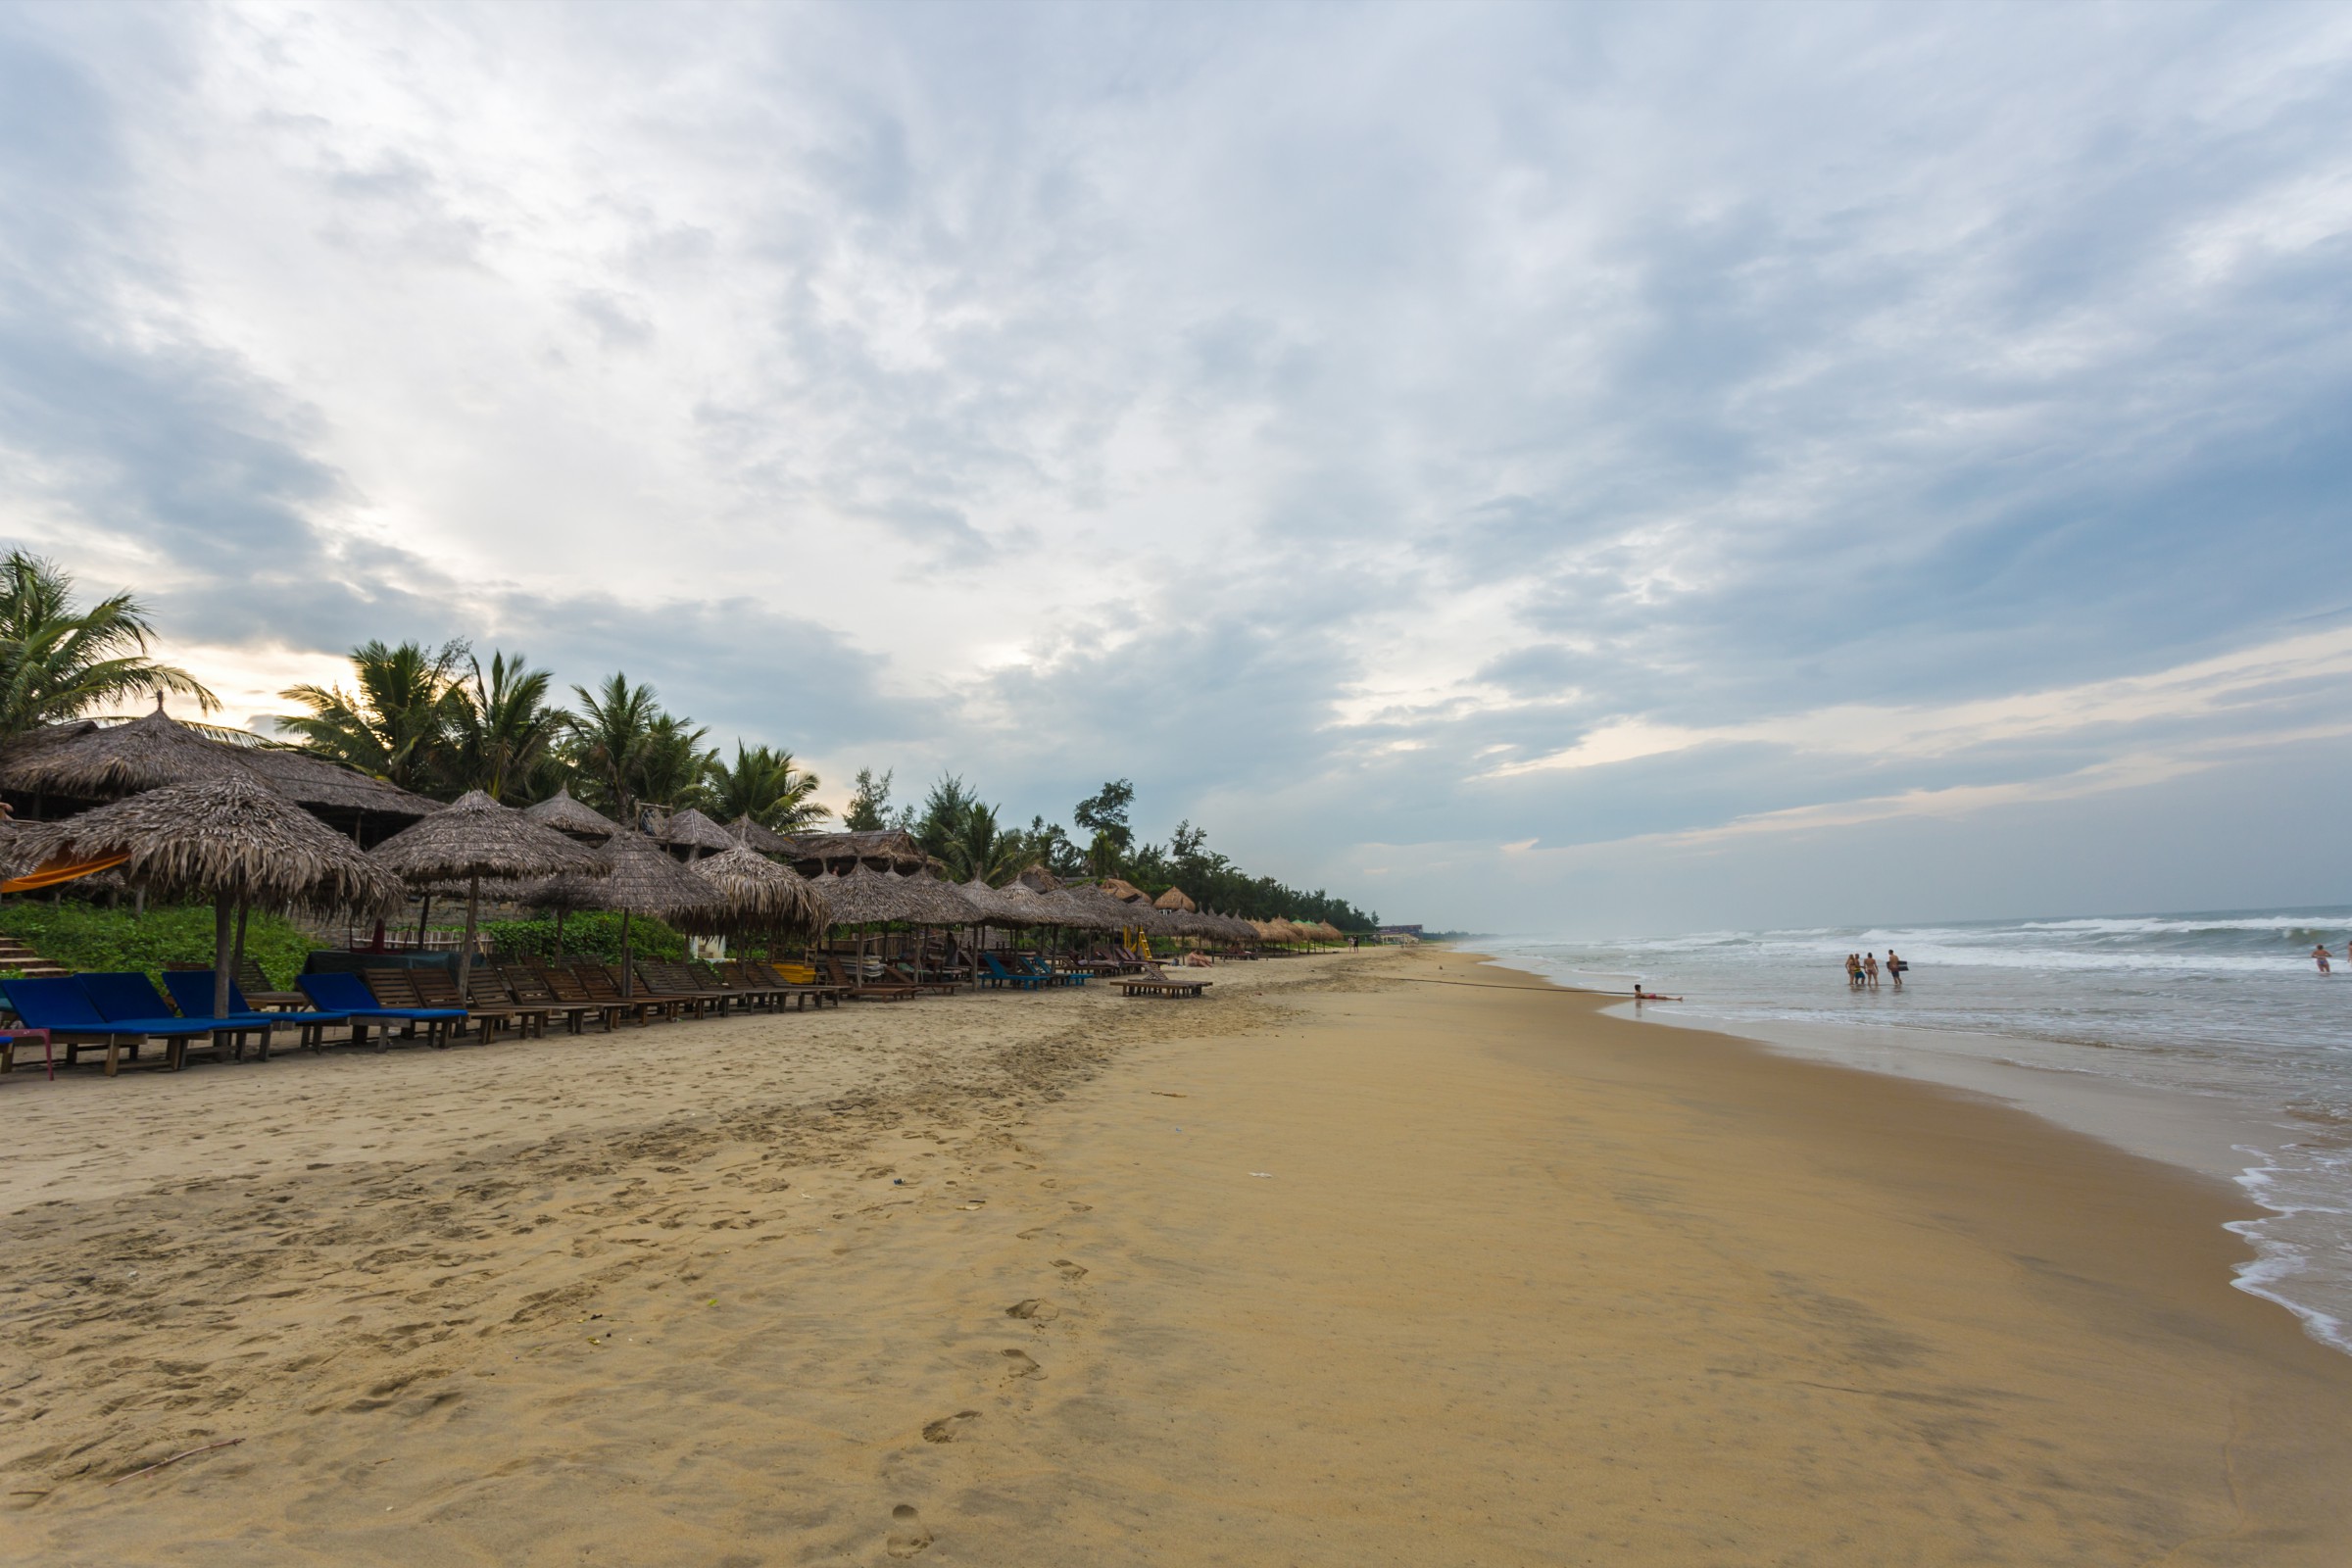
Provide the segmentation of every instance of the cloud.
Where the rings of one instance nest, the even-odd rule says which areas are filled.
[[[522,645],[570,683],[625,667],[709,722],[846,766],[954,767],[1023,814],[1130,774],[1157,830],[1189,814],[1289,874],[1334,884],[1374,862],[1399,898],[1436,897],[1446,844],[1590,845],[1718,833],[1717,856],[1847,813],[2062,811],[2078,786],[2185,800],[2262,750],[2343,721],[2339,499],[2352,487],[2352,24],[2328,11],[1985,12],[1935,9],[1366,8],[1339,28],[1318,9],[703,9],[683,27],[628,12],[440,7],[292,13],[224,6],[116,13],[18,9],[0,27],[0,530],[148,594],[179,642],[266,681],[371,635]]]

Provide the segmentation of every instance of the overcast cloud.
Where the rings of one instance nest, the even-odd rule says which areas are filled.
[[[1153,835],[1188,815],[1251,865],[1430,922],[1588,931],[2341,900],[2352,686],[2352,12],[2279,7],[152,7],[0,9],[0,533],[152,599],[182,657],[253,714],[362,639],[457,636],[528,653],[569,684],[623,668],[727,737],[787,744],[836,782],[867,763],[916,782],[952,765],[1023,819],[1128,774]]]

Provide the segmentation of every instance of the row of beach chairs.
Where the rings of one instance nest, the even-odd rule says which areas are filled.
[[[593,1019],[609,1033],[622,1017],[638,1022],[838,1004],[849,988],[746,959],[725,964],[639,962],[625,979],[618,966],[587,962],[492,963],[473,970],[470,997],[461,1000],[453,973],[439,968],[381,968],[301,975],[296,992],[269,990],[257,967],[230,984],[227,1014],[214,1017],[214,975],[211,969],[168,969],[161,994],[143,971],[94,972],[66,977],[0,981],[0,992],[31,1037],[74,1065],[84,1052],[103,1053],[108,1077],[151,1044],[163,1047],[166,1066],[176,1071],[195,1050],[241,1060],[249,1047],[267,1060],[274,1034],[290,1029],[304,1048],[319,1048],[330,1026],[347,1029],[349,1042],[385,1049],[395,1035],[442,1048],[471,1031],[485,1043],[504,1033],[543,1037],[552,1018],[576,1035]],[[0,1072],[13,1071],[17,1037],[0,1035]]]

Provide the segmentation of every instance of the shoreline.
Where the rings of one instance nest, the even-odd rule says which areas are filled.
[[[10,1561],[974,1563],[1904,1560],[2334,1563],[2351,1538],[2352,1367],[2207,1269],[2230,1245],[2215,1185],[1976,1098],[1779,1055],[1734,1036],[1642,1029],[1548,982],[1425,987],[1400,978],[1501,973],[1462,954],[1394,951],[1219,967],[1212,1002],[971,997],[436,1053],[330,1056],[68,1085],[10,1102],[24,1157],[0,1172],[14,1339],[0,1346],[0,1466],[9,1472]],[[230,1437],[245,1442],[116,1488],[137,1466]]]
[[[2332,1312],[2278,1291],[2282,1257],[2263,1238],[2263,1227],[2291,1216],[2255,1196],[2277,1149],[2307,1133],[2213,1097],[2005,1055],[2002,1050],[2051,1044],[2036,1039],[1888,1023],[1843,1025],[1680,1016],[1671,1003],[1643,1010],[1619,998],[1604,1011],[1631,1024],[1731,1036],[1794,1060],[1811,1061],[1979,1097],[2034,1114],[2054,1127],[2093,1138],[2125,1153],[2173,1166],[2229,1187],[2244,1212],[2223,1224],[2247,1247],[2230,1271],[2233,1287],[2289,1314],[2310,1338],[2337,1352],[2352,1355],[2346,1323]],[[1479,953],[1483,964],[1558,983],[1503,957]]]

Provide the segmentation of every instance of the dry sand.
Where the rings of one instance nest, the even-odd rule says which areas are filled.
[[[38,1563],[2314,1563],[2351,1561],[2352,1361],[2306,1341],[2282,1311],[2229,1289],[2235,1195],[1980,1101],[1599,1016],[1593,1002],[1427,950],[1226,967],[1201,1004],[1083,994],[961,999],[478,1047],[0,1084],[6,1336],[0,1338],[0,1558]],[[113,1485],[142,1465],[229,1438],[243,1441]]]

